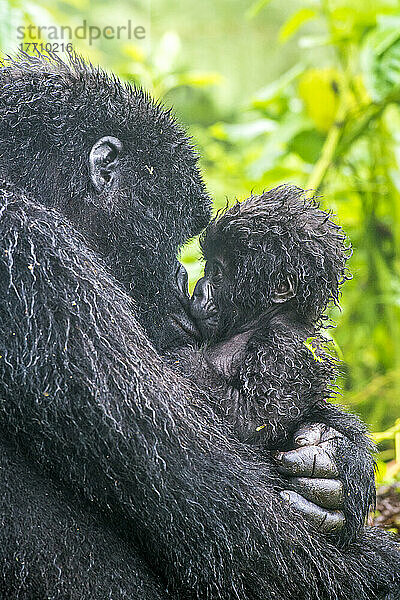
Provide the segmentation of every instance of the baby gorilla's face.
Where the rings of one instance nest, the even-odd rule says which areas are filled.
[[[292,279],[282,275],[280,283],[268,296],[258,303],[251,302],[243,287],[243,283],[239,279],[239,270],[222,253],[209,257],[205,266],[205,274],[196,284],[190,303],[190,311],[203,340],[217,342],[228,339],[235,335],[258,327],[270,319],[271,311],[281,310],[296,293],[296,286]]]

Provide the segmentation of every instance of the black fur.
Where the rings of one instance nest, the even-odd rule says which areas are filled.
[[[24,57],[5,63],[0,72],[0,422],[2,430],[2,509],[0,593],[3,600],[160,598],[328,600],[376,598],[363,574],[368,569],[382,586],[395,577],[390,544],[382,533],[382,562],[375,561],[376,537],[367,533],[345,551],[315,534],[281,500],[278,493],[287,483],[277,474],[273,462],[232,439],[209,404],[208,397],[161,361],[151,341],[160,348],[176,343],[176,331],[165,326],[169,314],[178,309],[172,284],[178,246],[206,224],[210,207],[191,147],[171,118],[144,96],[74,58],[71,67],[58,61]],[[90,147],[101,135],[119,135],[124,145],[117,194],[98,196],[91,189],[86,163]]]

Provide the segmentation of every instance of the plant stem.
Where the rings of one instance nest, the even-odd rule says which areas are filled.
[[[338,155],[342,156],[346,154],[356,140],[367,130],[371,123],[378,119],[389,104],[399,102],[400,98],[400,90],[397,88],[394,92],[386,97],[383,101],[378,104],[372,104],[366,107],[363,115],[361,115],[355,124],[349,119],[349,132],[345,132],[346,118],[350,116],[347,111],[346,103],[341,100],[337,113],[335,121],[330,129],[324,144],[320,158],[315,165],[307,183],[306,189],[316,191],[321,185],[325,177],[330,166]]]
[[[346,109],[344,103],[341,102],[338,109],[335,121],[330,129],[324,144],[321,155],[314,168],[307,183],[306,190],[317,191],[321,185],[330,166],[334,159],[336,152],[336,150],[343,132]]]

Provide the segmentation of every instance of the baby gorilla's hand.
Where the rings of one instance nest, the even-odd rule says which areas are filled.
[[[276,457],[280,472],[290,478],[290,485],[292,489],[281,492],[282,497],[294,508],[315,524],[321,532],[328,533],[340,531],[345,523],[343,509],[343,487],[335,461],[336,455],[337,440],[343,438],[342,434],[322,424],[309,424],[301,427],[294,436],[295,449],[287,452],[280,452]]]

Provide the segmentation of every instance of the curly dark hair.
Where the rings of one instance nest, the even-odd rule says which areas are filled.
[[[351,278],[346,263],[351,254],[351,248],[341,227],[333,221],[331,213],[323,211],[315,198],[307,199],[305,191],[295,186],[282,185],[260,195],[253,195],[243,202],[237,202],[230,208],[219,211],[201,237],[201,248],[204,256],[212,256],[219,253],[228,258],[235,289],[231,289],[232,301],[243,310],[262,311],[269,303],[273,292],[288,278],[293,280],[297,288],[296,296],[292,301],[293,308],[300,317],[312,322],[323,319],[323,314],[329,303],[339,304],[340,287],[344,281]]]

